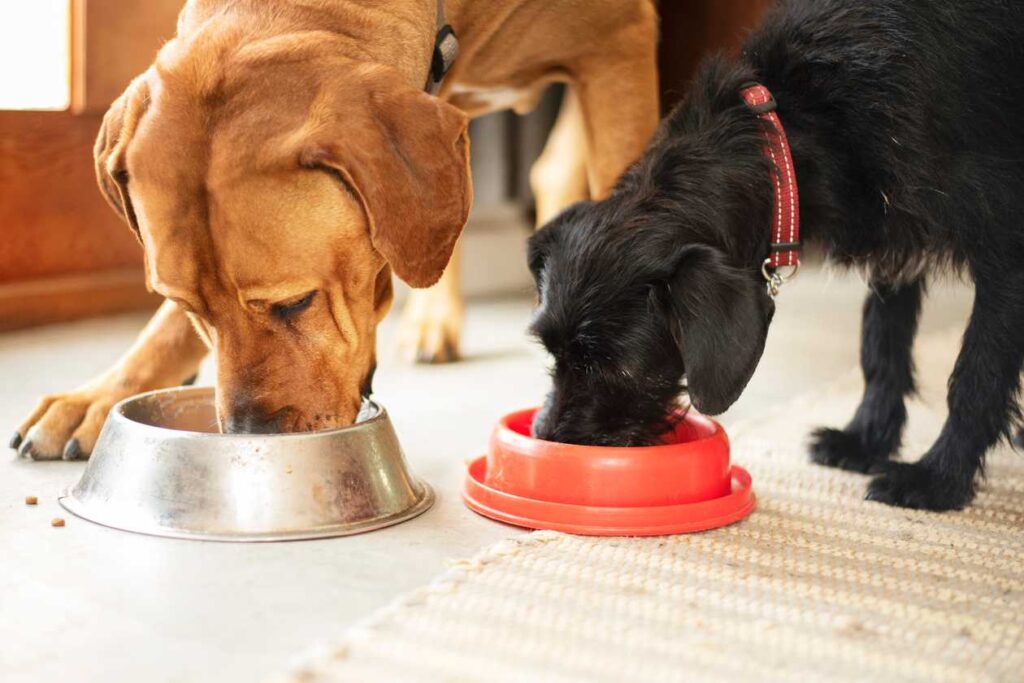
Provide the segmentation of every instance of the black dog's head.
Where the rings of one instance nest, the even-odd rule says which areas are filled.
[[[679,228],[651,212],[635,213],[614,198],[604,202],[576,204],[533,236],[529,246],[529,259],[541,299],[531,329],[554,357],[553,387],[534,423],[534,435],[547,440],[594,445],[647,445],[669,429],[668,417],[679,394],[687,388],[692,406],[707,414],[719,414],[734,402],[748,382],[761,355],[774,306],[759,275],[731,266],[724,252],[712,245],[681,240]]]
[[[686,103],[667,116],[645,156],[623,175],[609,199],[575,204],[535,234],[529,243],[529,261],[541,298],[531,329],[554,357],[553,387],[534,423],[535,436],[549,440],[594,445],[641,445],[655,443],[666,430],[676,398],[686,389],[694,408],[712,415],[726,410],[741,394],[761,357],[774,307],[759,268],[767,250],[772,203],[770,167],[763,154],[763,126],[739,98],[740,84],[750,76],[712,61]]]

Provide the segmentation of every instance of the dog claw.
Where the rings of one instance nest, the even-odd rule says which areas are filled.
[[[82,454],[82,450],[79,442],[77,438],[73,438],[68,441],[63,451],[62,456],[63,460],[69,461],[72,460],[77,460]]]
[[[23,441],[18,449],[18,454],[22,457],[26,457],[31,459],[35,459],[32,450],[32,441],[30,440]]]
[[[17,450],[19,446],[22,442],[22,436],[20,431],[16,431],[10,440],[9,445],[11,449]]]

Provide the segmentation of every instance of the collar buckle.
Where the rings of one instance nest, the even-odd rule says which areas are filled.
[[[767,258],[762,262],[761,272],[766,281],[767,294],[774,299],[779,293],[781,287],[796,276],[800,267],[800,261],[798,257],[789,267],[791,269],[783,274],[781,269],[788,266],[771,266],[771,258]]]
[[[457,38],[452,26],[445,21],[444,0],[437,0],[436,9],[436,24],[437,30],[429,68],[424,89],[428,94],[435,95],[439,92],[443,79],[451,68],[459,53],[459,47]]]
[[[451,68],[459,52],[458,40],[450,24],[444,24],[438,31],[436,35],[426,90],[432,94],[436,94],[445,76]]]

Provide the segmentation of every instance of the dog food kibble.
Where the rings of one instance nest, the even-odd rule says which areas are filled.
[[[51,521],[51,527],[61,527],[65,526],[65,520],[62,518],[53,518]]]
[[[35,496],[26,496],[25,499],[25,504],[28,505],[37,505],[38,501],[37,497]]]

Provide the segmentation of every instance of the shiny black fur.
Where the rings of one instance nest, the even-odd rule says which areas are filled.
[[[762,125],[737,94],[746,82],[762,82],[772,91],[791,144],[799,185],[804,240],[820,242],[833,262],[867,271],[873,288],[865,305],[862,357],[866,388],[862,403],[845,430],[819,429],[810,448],[814,462],[878,475],[869,485],[868,498],[895,505],[941,510],[962,507],[970,501],[985,452],[1021,418],[1017,402],[1024,350],[1024,2],[1013,0],[794,0],[782,3],[747,42],[740,60],[711,59],[704,64],[687,99],[665,118],[646,155],[624,174],[608,200],[576,204],[532,237],[529,258],[541,298],[532,329],[554,356],[553,388],[534,426],[539,437],[566,442],[639,445],[653,442],[665,428],[665,416],[685,385],[693,405],[706,413],[722,412],[740,395],[759,360],[774,307],[759,271],[768,249],[772,189],[769,166],[762,152]],[[914,391],[911,349],[927,273],[952,267],[973,279],[977,298],[948,390],[949,417],[933,447],[915,464],[894,463],[906,417],[904,398]]]

